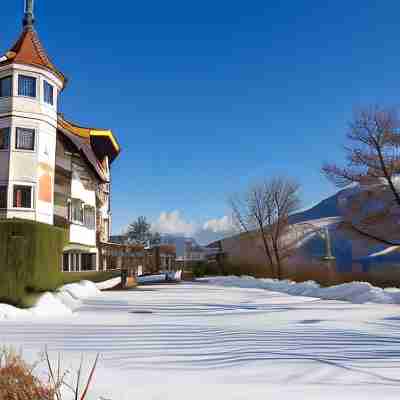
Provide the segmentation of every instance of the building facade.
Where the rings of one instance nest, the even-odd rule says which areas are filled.
[[[69,121],[58,111],[59,97],[66,85],[67,79],[53,64],[44,49],[34,28],[33,1],[26,1],[22,32],[16,43],[0,59],[0,218],[20,218],[63,227],[69,231],[69,243],[63,255],[63,270],[68,271],[95,270],[99,269],[99,248],[108,241],[111,226],[110,193],[111,180],[110,171],[111,164],[121,151],[116,139],[110,130],[83,127]]]
[[[146,253],[143,245],[139,244],[120,244],[107,242],[109,243],[102,243],[99,249],[99,270],[106,271],[118,269],[121,270],[126,270],[129,277],[135,277],[142,274],[146,267]]]
[[[198,263],[206,261],[207,248],[201,246],[193,239],[187,237],[184,242],[183,252],[178,256],[176,260],[179,265],[181,269],[185,270],[189,268]]]
[[[143,273],[157,273],[161,271],[168,272],[176,270],[176,245],[159,244],[159,245],[150,246],[145,249],[145,263]]]

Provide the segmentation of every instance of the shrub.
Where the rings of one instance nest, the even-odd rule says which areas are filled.
[[[191,267],[192,273],[195,278],[199,277],[203,277],[205,274],[205,263],[199,262],[196,263]]]
[[[121,275],[121,271],[106,271],[102,272],[92,271],[88,271],[86,272],[62,272],[61,274],[62,284],[67,284],[72,283],[79,282],[83,280],[88,280],[96,283],[101,282],[117,277]]]
[[[234,263],[225,261],[222,266],[222,275],[233,275],[240,276],[247,275],[252,276],[258,278],[271,278],[272,276],[270,267],[264,265],[247,263]]]
[[[221,275],[222,271],[220,267],[219,267],[217,263],[209,263],[204,261],[200,261],[193,264],[191,270],[192,268],[192,273],[195,278],[197,277],[197,278],[205,276],[214,276]]]
[[[48,378],[46,383],[37,378],[33,373],[34,369],[40,363],[37,363],[32,366],[27,364],[22,358],[13,351],[8,349],[3,349],[0,353],[0,400],[63,400],[62,389],[68,389],[73,393],[74,399],[85,400],[89,390],[100,355],[97,355],[82,391],[80,387],[83,371],[82,365],[83,359],[77,372],[75,383],[67,383],[65,380],[70,371],[62,371],[60,355],[55,369],[51,364],[47,350],[44,352],[44,359],[47,365],[47,372]]]
[[[33,367],[26,364],[20,356],[11,351],[4,350],[0,356],[0,398],[3,400],[53,400],[55,396],[55,391],[50,384],[43,384],[38,378],[33,375]]]
[[[61,268],[62,252],[67,242],[67,231],[50,225],[24,220],[12,219],[0,221],[0,295],[0,302],[5,302],[16,305],[22,305],[29,294],[55,289],[62,283]]]

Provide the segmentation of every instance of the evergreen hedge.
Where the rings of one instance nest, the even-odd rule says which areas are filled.
[[[26,299],[31,298],[33,293],[41,292],[55,289],[63,283],[61,271],[62,253],[68,239],[66,230],[49,225],[32,221],[13,219],[0,221],[0,301],[16,305],[26,305]]]
[[[83,280],[88,280],[96,283],[105,281],[114,278],[121,276],[121,271],[106,271],[102,272],[92,271],[87,271],[85,272],[62,272],[62,283],[65,284],[79,282]]]

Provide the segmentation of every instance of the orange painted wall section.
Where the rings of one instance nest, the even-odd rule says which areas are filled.
[[[39,181],[39,192],[38,196],[40,201],[46,202],[48,203],[52,203],[53,186],[52,181],[52,171],[50,166],[44,163],[40,163],[39,168],[39,174],[40,172]]]

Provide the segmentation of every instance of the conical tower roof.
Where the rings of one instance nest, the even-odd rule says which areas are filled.
[[[62,82],[64,87],[66,82],[66,78],[54,65],[51,61],[44,48],[33,25],[34,23],[33,10],[26,10],[23,25],[23,30],[18,40],[4,56],[0,58],[0,67],[4,65],[16,63],[30,65],[48,70],[58,76]],[[30,7],[33,7],[32,2]]]

